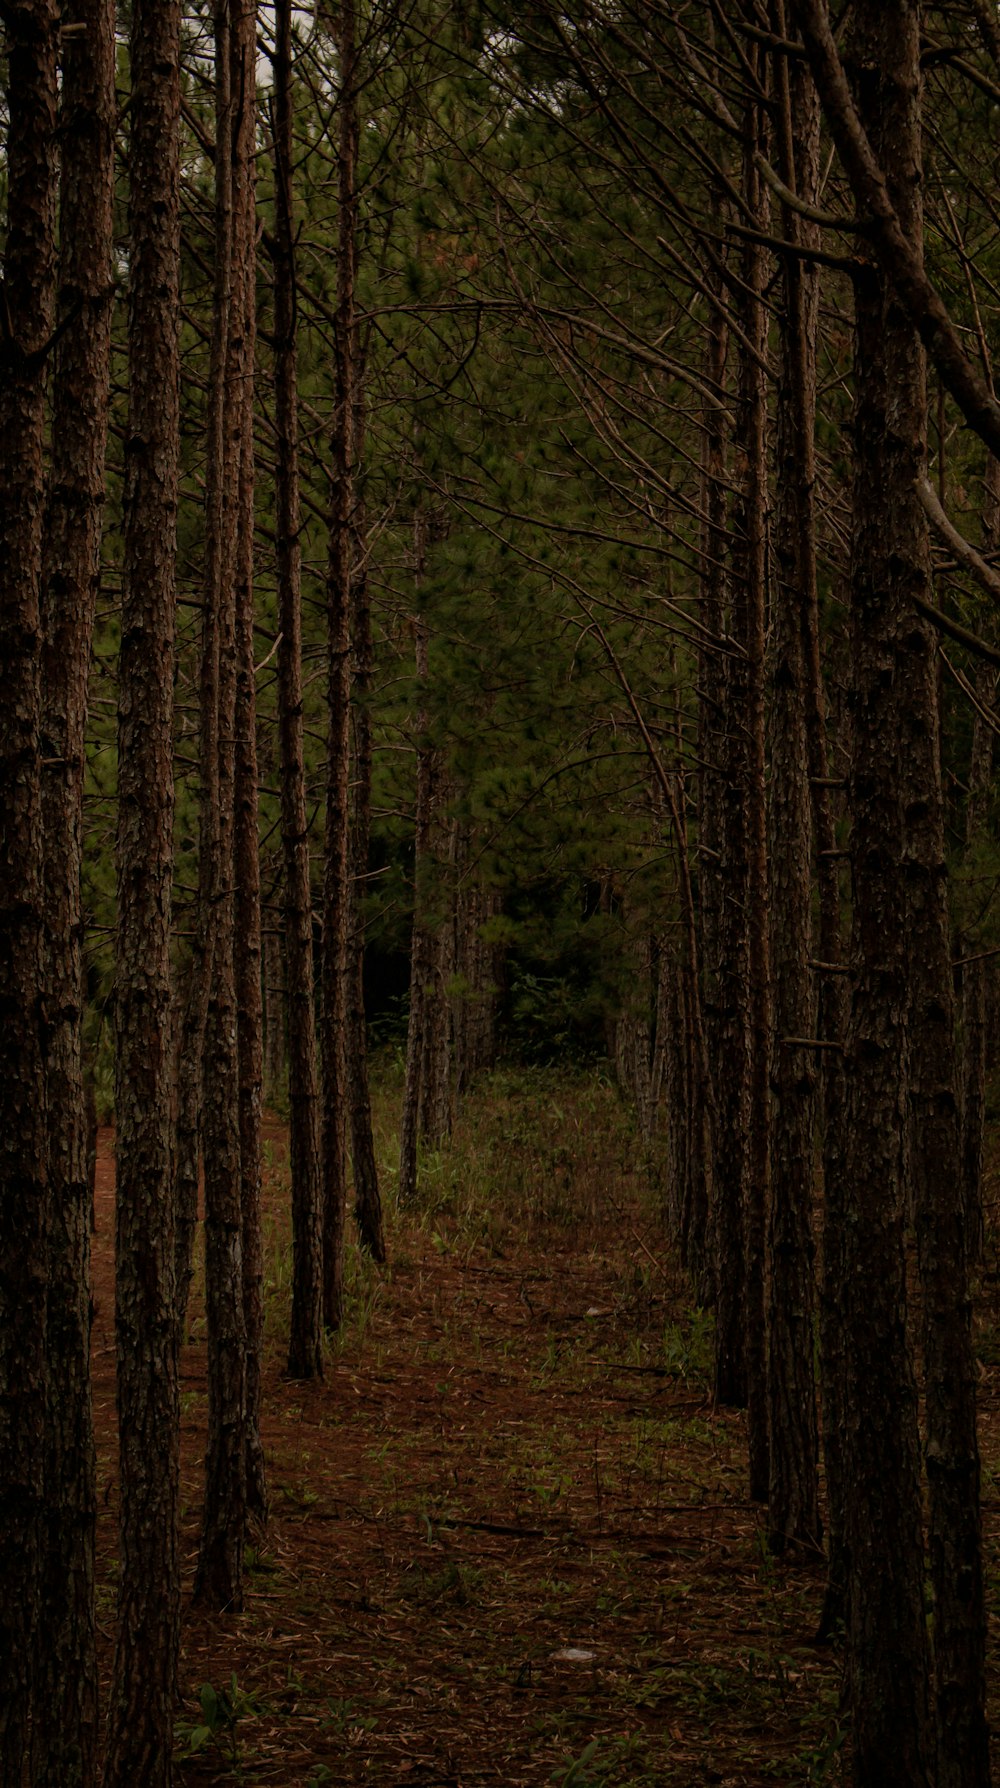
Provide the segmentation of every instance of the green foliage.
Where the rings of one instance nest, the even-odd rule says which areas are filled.
[[[606,1779],[604,1769],[600,1766],[598,1741],[592,1740],[578,1757],[557,1766],[549,1779],[553,1782],[559,1784],[559,1788],[600,1788]]]
[[[175,1726],[175,1741],[178,1759],[182,1761],[195,1757],[213,1747],[242,1781],[243,1771],[238,1726],[248,1719],[256,1718],[263,1710],[259,1699],[240,1688],[234,1671],[226,1688],[216,1689],[209,1683],[203,1684],[199,1693],[200,1720],[193,1722],[178,1722]]]

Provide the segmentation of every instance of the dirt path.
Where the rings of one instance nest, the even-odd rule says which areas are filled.
[[[839,1658],[811,1642],[823,1583],[818,1566],[779,1570],[765,1552],[758,1513],[746,1502],[741,1421],[712,1411],[707,1393],[705,1325],[688,1316],[630,1172],[612,1163],[604,1210],[571,1163],[559,1207],[531,1222],[452,1205],[392,1227],[393,1265],[381,1280],[355,1263],[351,1323],[319,1387],[282,1379],[289,1266],[282,1133],[272,1130],[268,1179],[269,1343],[264,1407],[272,1519],[252,1548],[247,1612],[212,1620],[185,1607],[181,1722],[196,1725],[200,1687],[236,1684],[242,1699],[233,1752],[225,1734],[179,1764],[179,1781],[263,1784],[548,1784],[752,1784],[838,1780]],[[101,1635],[108,1664],[114,1623],[113,1178],[109,1135],[100,1136],[94,1346],[101,1508]],[[183,1554],[189,1596],[197,1536],[206,1401],[199,1320],[183,1361]]]

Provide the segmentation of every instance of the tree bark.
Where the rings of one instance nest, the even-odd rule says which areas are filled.
[[[7,224],[3,295],[9,332],[0,364],[0,814],[0,1129],[4,1138],[0,1176],[0,1532],[3,1536],[0,1606],[0,1776],[17,1788],[28,1749],[32,1714],[32,1650],[39,1609],[44,1519],[47,1137],[44,1059],[42,825],[40,779],[40,594],[44,479],[45,345],[52,328],[55,283],[54,188],[56,138],[58,9],[52,0],[33,0],[10,10],[5,22],[8,36]]]
[[[354,779],[351,812],[351,857],[354,869],[351,885],[348,976],[348,1073],[352,1162],[355,1193],[355,1213],[361,1242],[376,1262],[385,1262],[386,1250],[373,1130],[367,1059],[367,1031],[364,992],[365,928],[363,907],[364,885],[369,860],[373,750],[369,703],[374,663],[363,500],[359,493],[355,505],[354,544],[352,582]],[[363,436],[361,390],[356,388],[356,441],[359,461]],[[360,386],[360,357],[355,344],[354,352]]]
[[[497,947],[483,937],[483,928],[500,913],[500,901],[497,892],[481,884],[474,872],[475,835],[468,827],[460,828],[456,858],[455,973],[460,990],[453,1001],[454,1080],[456,1095],[462,1096],[476,1076],[492,1067],[495,1059],[495,1023],[499,967]]]
[[[60,110],[61,184],[59,314],[79,316],[59,340],[54,361],[51,471],[43,556],[42,613],[44,883],[46,895],[46,1000],[50,1023],[47,1076],[49,1154],[46,1505],[38,1677],[39,1702],[47,1716],[35,1723],[31,1779],[42,1788],[89,1788],[96,1767],[97,1723],[94,1586],[96,1474],[90,1383],[90,1239],[92,1196],[82,1050],[83,1007],[81,868],[88,671],[99,576],[110,368],[112,215],[115,117],[114,10],[109,0],[77,0],[71,22],[85,27],[65,40]]]
[[[419,908],[421,865],[426,850],[429,822],[430,768],[426,756],[429,747],[417,742],[417,778],[414,846],[413,920],[411,935],[408,1018],[403,1097],[400,1122],[400,1158],[398,1188],[399,1203],[406,1206],[416,1199],[418,1184],[419,1109],[424,1040],[426,986],[430,971],[428,963],[429,941],[426,927],[422,922]],[[427,681],[427,633],[421,620],[415,620],[415,666],[418,685]],[[416,577],[419,585],[425,572],[425,518],[419,510],[415,522]],[[416,715],[417,730],[421,734],[426,727],[426,714],[421,708]]]
[[[260,1435],[261,1373],[263,1342],[263,1256],[261,1226],[261,1132],[263,1089],[263,1033],[261,899],[254,619],[254,385],[256,338],[256,198],[255,194],[257,6],[241,0],[233,15],[232,44],[234,227],[233,401],[240,419],[235,584],[237,673],[235,718],[234,857],[235,916],[238,945],[235,956],[238,1037],[243,1299],[246,1337],[246,1390],[245,1435],[248,1512],[262,1522],[267,1514],[264,1453]]]
[[[179,1403],[174,1298],[174,1236],[170,1148],[170,935],[173,799],[172,727],[179,388],[179,122],[180,8],[176,0],[134,0],[131,29],[129,411],[125,448],[125,531],[119,689],[119,755],[116,1110],[117,1132],[117,1328],[121,1525],[119,1617],[104,1777],[106,1788],[170,1788],[179,1633],[180,1594],[177,1537]]]
[[[234,868],[237,646],[235,593],[242,429],[240,284],[235,265],[234,146],[238,98],[234,90],[233,24],[235,0],[218,0],[215,7],[216,255],[213,313],[213,401],[221,390],[221,457],[208,467],[210,510],[217,511],[218,549],[213,592],[218,614],[217,815],[213,824],[218,852],[215,934],[203,1064],[203,1105],[205,1281],[207,1329],[208,1440],[203,1517],[193,1598],[212,1607],[237,1611],[242,1607],[244,1534],[246,1519],[246,1337],[243,1301],[242,1203]]]
[[[745,1239],[743,1154],[748,1134],[747,1036],[740,1015],[745,995],[747,938],[739,888],[745,880],[746,845],[741,763],[742,741],[737,720],[739,691],[735,683],[736,657],[704,648],[701,654],[700,746],[701,772],[699,841],[703,955],[706,967],[705,1011],[709,1058],[714,1068],[717,1136],[727,1143],[714,1149],[711,1214],[715,1316],[714,1396],[724,1405],[745,1407],[747,1395],[745,1348]],[[723,639],[729,597],[725,413],[718,406],[706,418],[703,475],[706,519],[703,544],[702,615],[706,632]],[[724,385],[729,335],[720,311],[713,315],[708,351],[710,376],[717,389]]]
[[[179,1037],[177,1079],[177,1136],[175,1173],[177,1310],[180,1338],[184,1337],[197,1231],[205,1072],[214,1077],[217,1064],[205,1051],[218,1047],[214,1029],[209,1043],[209,1022],[223,894],[230,884],[223,862],[220,718],[223,610],[233,575],[234,543],[231,480],[227,480],[227,361],[232,295],[233,202],[231,168],[226,141],[229,125],[229,70],[220,68],[216,43],[216,134],[213,302],[206,437],[204,568],[200,678],[199,735],[200,763],[198,889],[197,916]],[[209,1154],[220,1146],[217,1128],[205,1140]]]
[[[439,882],[428,940],[430,973],[425,987],[422,1059],[418,1108],[418,1128],[421,1138],[435,1148],[450,1136],[452,1124],[452,1018],[449,988],[454,972],[455,824],[448,825],[445,839],[442,809],[444,805],[440,753],[432,752],[431,847],[424,863],[425,871]]]
[[[984,1235],[982,1192],[983,1141],[985,1120],[988,1031],[987,1000],[990,965],[985,959],[966,963],[961,972],[962,1079],[961,1084],[962,1183],[970,1263],[981,1258]],[[988,807],[994,756],[993,730],[979,713],[974,713],[966,825],[966,847],[973,855],[988,833]],[[984,548],[992,554],[1000,547],[1000,461],[991,454],[987,457],[982,524]],[[987,707],[995,706],[998,679],[995,668],[982,664],[976,673],[977,692]],[[962,954],[976,954],[976,948],[963,940]]]
[[[941,763],[937,639],[926,619],[903,614],[896,621],[900,719],[898,773],[903,822],[902,876],[909,980],[909,1140],[922,1301],[925,1386],[925,1463],[929,1494],[929,1560],[932,1589],[937,1788],[988,1788],[990,1773],[985,1680],[986,1616],[981,1545],[980,1477],[966,1204],[962,1184],[962,1145]],[[924,353],[909,317],[897,327],[887,381],[898,485],[893,497],[895,526],[906,538],[893,544],[909,601],[930,603],[933,589],[927,521],[916,483],[925,470],[927,397]],[[879,95],[878,116],[866,121],[887,170],[900,222],[921,254],[923,233],[919,7],[899,7],[900,19],[879,17],[875,51],[881,53],[887,32],[894,60],[886,66],[901,95],[893,104]],[[886,112],[889,131],[879,140]]]
[[[742,267],[743,336],[754,352],[741,352],[738,394],[730,631],[735,650],[726,660],[727,771],[721,876],[723,895],[719,929],[719,997],[722,1013],[724,1056],[720,1064],[719,1133],[728,1140],[716,1163],[724,1207],[728,1254],[719,1264],[720,1295],[731,1320],[720,1329],[717,1341],[717,1393],[721,1401],[747,1402],[751,1496],[766,1501],[769,1480],[764,1312],[764,1252],[768,1165],[768,1052],[770,1039],[764,755],[764,653],[766,582],[766,392],[762,370],[768,325],[763,304],[764,256],[758,243],[746,241]],[[749,214],[766,224],[762,181],[754,158],[761,146],[762,115],[758,106],[747,107],[743,160],[744,195]],[[741,1328],[734,1329],[737,1299]]]
[[[738,574],[734,578],[734,634],[746,653],[746,711],[733,717],[746,731],[747,910],[748,958],[749,1133],[746,1160],[746,1306],[747,1413],[750,1495],[765,1502],[770,1488],[765,1311],[765,1253],[769,1182],[769,1063],[771,1028],[765,756],[765,674],[767,607],[767,389],[764,370],[746,354],[741,364],[740,395],[744,426],[736,435],[745,479],[737,528],[744,536]],[[763,108],[748,107],[744,178],[746,200],[761,229],[768,228],[768,205],[755,157],[768,149]],[[748,290],[746,328],[762,363],[766,355],[768,323],[763,298],[766,267],[763,249],[751,242],[746,249],[744,277]]]
[[[265,1023],[264,1044],[264,1094],[267,1104],[272,1107],[282,1099],[286,1082],[287,1036],[284,934],[275,921],[275,915],[272,907],[270,922],[264,929],[262,940]],[[269,884],[273,892],[282,872],[273,866]],[[276,469],[275,478],[276,503],[280,474]]]
[[[907,1329],[904,1144],[910,1076],[910,963],[906,935],[910,916],[903,865],[909,853],[908,772],[900,767],[908,725],[903,706],[908,654],[921,651],[908,595],[926,583],[926,532],[913,484],[922,466],[925,424],[922,360],[914,331],[877,270],[865,265],[855,273],[855,444],[851,589],[853,734],[850,792],[854,910],[851,950],[853,996],[845,1043],[843,1239],[839,1251],[843,1273],[845,1454],[850,1463],[847,1488],[848,1610],[854,1726],[854,1778],[857,1788],[917,1787],[933,1780],[929,1715],[916,1390]],[[851,45],[864,112],[884,151],[892,151],[897,191],[915,223],[919,213],[917,14],[909,5],[866,2],[855,9]]]
[[[698,938],[702,971],[696,991],[703,1007],[706,1067],[716,1067],[714,1089],[705,1081],[705,1107],[711,1101],[722,1123],[724,1025],[720,946],[723,893],[722,861],[725,806],[725,692],[726,662],[720,649],[703,642],[722,639],[725,627],[727,580],[726,474],[727,418],[720,400],[709,407],[703,423],[702,472],[702,525],[700,593],[703,634],[699,653],[698,726]],[[742,1333],[742,1233],[739,1199],[733,1197],[729,1150],[718,1152],[707,1109],[703,1128],[707,1214],[702,1271],[705,1300],[715,1305],[715,1388],[720,1401],[742,1403],[746,1394],[740,1340]],[[709,313],[705,371],[710,389],[721,397],[725,388],[729,331],[720,305]],[[689,1248],[691,1270],[698,1272],[698,1262]]]
[[[802,610],[816,600],[814,489],[815,354],[819,279],[795,252],[785,259],[778,395],[774,588],[770,677],[770,940],[774,993],[771,1068],[771,1161],[767,1275],[767,1371],[770,1443],[769,1528],[771,1549],[779,1554],[796,1542],[818,1551],[821,1534],[818,1471],[818,1422],[813,1364],[815,1280],[812,1216],[816,1090],[815,1054],[784,1040],[813,1036],[815,1005],[810,967],[811,905],[811,814],[806,707],[806,660]],[[786,187],[815,205],[819,170],[819,105],[809,72],[776,59],[778,168]],[[819,236],[791,207],[783,208],[782,232],[793,243]],[[780,2],[772,9],[776,34],[784,37],[784,9]]]
[[[414,845],[413,915],[410,967],[410,998],[404,1088],[400,1130],[399,1202],[408,1204],[417,1196],[419,1140],[440,1141],[442,1102],[450,1097],[447,1054],[442,1067],[442,1040],[447,1053],[449,1014],[444,993],[443,926],[434,916],[435,822],[440,801],[439,772],[435,747],[427,736],[428,714],[423,704],[416,713],[417,782]],[[414,624],[416,680],[423,701],[429,673],[428,634],[425,623],[418,617]],[[416,580],[419,588],[425,576],[428,536],[432,531],[422,509],[415,518]]]
[[[313,921],[304,758],[300,517],[298,445],[297,360],[292,111],[292,0],[276,0],[274,78],[275,211],[275,389],[277,449],[276,495],[280,641],[278,654],[282,837],[285,881],[284,916],[288,1019],[290,1142],[293,1249],[292,1305],[288,1368],[291,1377],[322,1376],[322,1236],[313,950]]]
[[[907,209],[891,176],[891,156],[883,153],[877,119],[866,114],[859,93],[856,105],[831,29],[826,0],[795,0],[795,7],[826,118],[864,222],[865,239],[933,361],[942,382],[968,422],[993,453],[1000,455],[1000,407],[989,383],[968,356],[946,307],[927,274],[920,241],[910,232]]]
[[[355,397],[354,385],[356,190],[357,136],[355,22],[354,0],[345,0],[340,11],[340,124],[338,148],[339,220],[335,345],[336,361],[336,399],[331,445],[332,472],[327,592],[328,665],[327,694],[329,717],[324,891],[322,1048],[324,1284],[324,1322],[335,1331],[342,1321],[349,1097],[346,1067],[348,1000],[348,937],[351,897],[349,850],[350,806],[350,605],[353,546]]]

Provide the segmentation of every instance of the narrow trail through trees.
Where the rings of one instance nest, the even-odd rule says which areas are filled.
[[[284,1373],[290,1298],[287,1131],[265,1124],[265,1299],[268,1323],[261,1416],[271,1492],[270,1527],[249,1549],[245,1612],[233,1618],[190,1607],[201,1501],[206,1399],[204,1320],[196,1320],[181,1359],[183,1624],[176,1781],[206,1783],[246,1783],[543,1784],[592,1744],[608,1786],[835,1782],[845,1741],[840,1649],[813,1643],[825,1584],[821,1559],[785,1567],[768,1552],[765,1511],[746,1499],[745,1417],[713,1407],[711,1328],[690,1306],[683,1272],[665,1255],[627,1117],[611,1089],[595,1078],[540,1073],[502,1078],[468,1102],[449,1171],[426,1172],[422,1203],[402,1217],[390,1214],[393,1266],[382,1276],[352,1251],[347,1263],[351,1314],[323,1381],[290,1381]],[[99,1639],[105,1683],[112,1633],[115,1502],[112,1279],[113,1135],[101,1131],[98,1160],[94,1356],[99,1498]],[[235,1694],[236,1725],[193,1747],[204,1685]],[[999,1459],[1000,1366],[983,1367],[984,1456]],[[1000,1505],[987,1503],[988,1556],[996,1563]],[[384,1087],[375,1097],[383,1159],[387,1105]]]

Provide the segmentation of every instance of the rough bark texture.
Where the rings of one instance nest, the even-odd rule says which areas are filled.
[[[806,661],[802,611],[817,598],[813,505],[817,276],[793,253],[785,261],[778,398],[775,545],[769,708],[771,757],[769,832],[771,951],[774,997],[771,1073],[771,1161],[767,1276],[767,1373],[770,1440],[769,1525],[771,1548],[780,1553],[793,1541],[818,1549],[820,1538],[817,1409],[813,1365],[814,1255],[811,1218],[816,1104],[816,1052],[787,1044],[784,1039],[813,1037],[815,1004],[810,965],[811,905],[811,813],[806,712]],[[778,135],[781,174],[785,184],[808,202],[815,202],[819,167],[819,105],[810,76],[798,65],[790,77],[783,61],[777,69]],[[808,226],[790,207],[784,209],[782,233],[794,243]],[[775,29],[784,32],[783,7],[776,7]]]
[[[820,1638],[829,1638],[845,1619],[848,1574],[846,1508],[850,1462],[847,1454],[844,1421],[845,1345],[843,1300],[847,1186],[844,1162],[846,1136],[844,1112],[845,1076],[842,1048],[847,1016],[846,977],[839,972],[843,953],[840,914],[840,884],[830,789],[825,706],[819,644],[818,605],[813,602],[805,611],[807,674],[807,722],[815,852],[817,864],[819,960],[828,966],[821,972],[816,1024],[816,1037],[828,1046],[821,1051],[821,1097],[823,1220],[819,1310],[819,1341],[826,1504],[827,1587],[818,1630]]]
[[[715,1394],[720,1403],[742,1408],[746,1403],[744,1179],[743,1156],[748,1129],[747,1036],[741,1013],[745,993],[747,944],[743,908],[737,891],[745,879],[745,818],[741,790],[741,736],[737,724],[739,659],[707,648],[701,654],[700,753],[702,765],[699,832],[703,953],[706,969],[705,1011],[709,1058],[713,1066],[717,1126],[713,1165],[711,1213],[715,1315]],[[705,527],[701,614],[707,631],[721,639],[725,632],[727,599],[726,419],[720,406],[706,418],[704,459]],[[725,378],[729,334],[720,316],[713,318],[709,348],[709,374],[720,391]]]
[[[724,707],[725,661],[720,650],[707,644],[710,639],[721,640],[725,623],[726,565],[726,416],[720,400],[709,407],[703,424],[701,615],[704,631],[699,658],[698,756],[698,946],[703,971],[699,989],[704,1016],[706,1067],[717,1070],[721,1063],[723,1016],[719,978],[720,925],[723,891],[721,871],[724,809]],[[727,1241],[728,1225],[739,1216],[739,1206],[729,1198],[728,1158],[722,1158],[706,1116],[701,1133],[704,1140],[707,1213],[702,1271],[704,1301],[714,1303],[716,1311],[716,1393],[740,1402],[744,1393],[739,1338],[742,1332],[742,1245]],[[710,389],[721,397],[725,387],[729,332],[720,309],[710,315],[705,370]],[[715,1073],[705,1081],[706,1106],[710,1097],[721,1126],[722,1073]],[[723,1256],[737,1264],[735,1283],[720,1272]],[[700,1263],[689,1244],[689,1265],[697,1275]]]
[[[751,1496],[766,1501],[769,1479],[764,1314],[764,1250],[768,1163],[768,1101],[769,1007],[767,916],[766,814],[764,780],[764,639],[766,584],[766,392],[760,364],[766,343],[766,315],[762,302],[765,260],[758,244],[747,242],[742,264],[743,332],[750,349],[741,351],[736,433],[736,487],[730,629],[736,650],[727,660],[727,748],[718,985],[724,1059],[720,1062],[718,1175],[725,1218],[726,1255],[719,1260],[720,1310],[729,1318],[717,1340],[717,1394],[722,1402],[747,1402]],[[743,192],[750,214],[766,223],[763,187],[753,156],[760,149],[760,108],[749,107],[745,125]],[[736,1293],[726,1281],[740,1288],[741,1334],[734,1331]]]
[[[202,1075],[217,912],[215,897],[208,892],[209,868],[218,855],[212,851],[204,813],[218,814],[218,795],[213,786],[217,775],[218,746],[204,751],[210,724],[214,730],[218,704],[217,638],[214,651],[205,636],[216,631],[216,608],[204,605],[200,701],[202,716],[200,730],[202,823],[199,830],[199,892],[195,930],[178,1031],[175,1069],[176,1107],[173,1189],[175,1208],[175,1263],[176,1313],[180,1340],[185,1338],[197,1230],[202,1131]]]
[[[277,450],[276,503],[280,641],[278,654],[282,837],[284,860],[284,921],[287,998],[293,1254],[292,1307],[288,1367],[291,1376],[307,1378],[322,1375],[322,1245],[311,885],[304,762],[300,518],[298,447],[296,315],[292,167],[291,0],[278,0],[275,10],[274,111],[275,173],[275,391]]]
[[[209,499],[218,506],[218,572],[212,595],[218,606],[217,814],[214,823],[219,862],[214,945],[203,1063],[203,1105],[205,1284],[207,1328],[208,1442],[202,1527],[194,1599],[219,1608],[238,1610],[242,1605],[243,1560],[246,1501],[245,1449],[246,1343],[242,1286],[242,1217],[235,953],[234,830],[236,701],[236,632],[235,591],[239,477],[242,442],[238,350],[234,355],[233,338],[240,331],[238,282],[235,276],[233,150],[235,104],[232,81],[233,0],[218,0],[215,10],[216,152],[216,239],[212,376],[222,390],[222,452],[218,465],[210,467]]]
[[[169,948],[173,809],[172,721],[178,428],[179,116],[180,8],[175,0],[134,0],[131,31],[129,413],[125,447],[125,532],[119,688],[119,757],[116,1112],[117,1136],[116,1312],[120,1446],[121,1562],[118,1629],[105,1768],[105,1788],[166,1788],[170,1784],[180,1607],[177,1524],[179,1414],[174,1296],[174,1235],[170,1150]]]
[[[200,760],[198,886],[197,916],[179,1037],[175,1178],[177,1306],[179,1329],[183,1336],[191,1284],[198,1213],[205,1054],[221,910],[220,891],[229,884],[222,861],[220,770],[220,729],[221,618],[224,599],[234,574],[233,509],[227,475],[226,365],[232,293],[232,184],[229,158],[217,148],[214,203],[215,249],[211,351],[207,408],[204,568],[200,678],[199,736]],[[227,66],[216,74],[216,131],[223,141],[228,130],[229,74]],[[207,1142],[210,1153],[217,1145],[214,1139]]]
[[[818,960],[826,966],[820,974],[815,1036],[826,1046],[820,1051],[823,1207],[819,1337],[826,1502],[827,1588],[818,1630],[820,1638],[829,1638],[845,1619],[848,1574],[846,1508],[850,1463],[846,1450],[844,1402],[844,1248],[847,1226],[844,1101],[846,1088],[842,1047],[847,1021],[847,976],[841,972],[843,953],[840,876],[827,731],[827,708],[823,675],[818,594],[814,587],[802,609],[806,670],[805,699],[818,913]]]
[[[891,153],[885,153],[879,118],[866,112],[859,93],[856,105],[831,26],[827,0],[795,0],[795,15],[800,25],[827,120],[865,224],[865,239],[931,357],[942,382],[973,429],[994,453],[1000,456],[1000,406],[989,383],[967,352],[945,305],[926,272],[920,239],[911,233],[906,196],[890,174]],[[909,11],[916,16],[921,8],[911,0]]]
[[[438,884],[431,933],[431,977],[427,987],[418,1122],[421,1137],[435,1148],[451,1135],[453,1116],[452,1046],[452,1003],[448,992],[455,973],[455,931],[457,820],[448,820],[446,812],[447,786],[441,752],[435,752],[432,761],[433,777],[431,807],[433,819],[431,852],[424,866]]]
[[[55,273],[52,182],[55,163],[57,6],[50,0],[13,7],[5,21],[8,37],[7,226],[4,297],[10,332],[0,363],[0,814],[0,1270],[0,1777],[19,1788],[30,1735],[32,1642],[41,1585],[40,1568],[44,1532],[46,1111],[42,1029],[43,951],[42,831],[39,774],[40,672],[40,596],[46,363],[29,357],[44,346],[52,326]]]
[[[265,1026],[264,1037],[264,1100],[272,1107],[281,1100],[285,1089],[287,1054],[286,990],[283,939],[283,928],[277,922],[277,914],[272,905],[262,936]],[[272,862],[270,876],[265,871],[264,880],[273,898],[282,875]],[[276,506],[280,473],[275,469]]]
[[[499,947],[482,934],[490,921],[498,916],[501,904],[498,892],[482,885],[475,877],[475,837],[468,827],[460,828],[456,855],[455,972],[458,989],[452,1003],[455,1092],[460,1098],[476,1076],[494,1066],[496,1045],[495,1023],[501,967]]]
[[[448,1067],[450,1016],[447,997],[446,928],[435,916],[436,838],[441,828],[435,824],[440,801],[440,770],[434,745],[427,736],[428,716],[423,706],[416,713],[417,748],[417,781],[414,850],[414,912],[411,938],[410,997],[403,1104],[401,1117],[399,1195],[401,1202],[412,1201],[417,1191],[418,1140],[439,1141],[449,1126],[450,1090]],[[415,665],[418,687],[426,686],[429,670],[427,629],[421,619],[415,621]],[[421,584],[425,571],[427,534],[431,532],[422,513],[418,513],[415,526],[417,583]]]
[[[232,44],[234,227],[234,302],[231,353],[232,399],[240,424],[235,581],[237,675],[235,720],[234,851],[235,920],[238,945],[235,955],[238,1034],[243,1299],[246,1340],[245,1450],[248,1509],[257,1520],[265,1520],[267,1511],[264,1453],[260,1435],[261,1367],[263,1344],[263,1262],[261,1224],[261,1131],[263,1088],[263,1025],[260,863],[258,841],[258,776],[254,634],[254,383],[256,339],[256,206],[255,197],[257,6],[241,0],[233,13]]]
[[[350,761],[350,600],[353,545],[355,395],[353,386],[354,280],[357,133],[355,41],[355,18],[352,0],[346,0],[340,11],[340,130],[338,148],[339,222],[336,327],[336,400],[331,445],[332,472],[327,591],[328,668],[328,750],[323,929],[322,1036],[324,1319],[328,1328],[336,1330],[342,1319],[349,1095],[346,1070],[348,938],[351,897],[349,769]]]
[[[922,516],[914,508],[913,484],[923,459],[923,386],[921,358],[914,332],[875,269],[864,265],[855,277],[854,531],[851,581],[853,742],[850,787],[854,913],[851,946],[853,995],[845,1042],[843,1269],[845,1451],[848,1459],[849,1636],[854,1723],[854,1779],[859,1788],[916,1788],[932,1780],[916,1393],[907,1329],[904,1145],[910,1072],[908,906],[902,866],[909,850],[902,760],[907,655],[920,648],[909,596],[926,578],[926,535]],[[894,148],[899,195],[910,211],[918,200],[913,149],[917,89],[917,14],[907,5],[876,6],[869,1],[855,9],[851,46],[864,113],[885,148]]]
[[[991,964],[987,958],[964,963],[961,973],[962,1080],[961,1087],[962,1182],[970,1262],[981,1257],[983,1242],[982,1172],[988,1030],[988,988]],[[973,718],[973,738],[968,782],[969,794],[966,815],[966,845],[972,857],[989,835],[989,800],[994,758],[994,732],[978,711]],[[986,469],[982,522],[984,548],[993,555],[1000,546],[1000,460],[989,454]],[[980,664],[976,674],[977,693],[986,707],[995,707],[998,681],[995,668]],[[978,956],[977,944],[963,940],[962,955]]]
[[[353,678],[352,711],[354,742],[354,770],[351,813],[351,858],[354,869],[351,885],[348,976],[348,1075],[352,1164],[355,1194],[355,1214],[361,1243],[378,1263],[384,1262],[386,1255],[367,1066],[367,1032],[364,993],[365,926],[363,904],[369,857],[372,781],[372,732],[368,706],[374,657],[367,573],[364,502],[359,494],[355,504],[352,585]],[[359,460],[363,434],[361,391],[356,390],[356,441]],[[353,349],[360,382],[360,368],[356,342]]]
[[[109,0],[79,0],[63,14],[85,28],[65,42],[60,108],[61,196],[59,314],[78,318],[60,339],[54,361],[52,453],[42,581],[43,671],[42,805],[45,841],[46,1000],[50,1025],[47,1070],[49,1156],[46,1501],[47,1505],[37,1690],[47,1717],[35,1723],[32,1776],[40,1788],[89,1788],[96,1764],[97,1726],[94,1589],[96,1478],[90,1385],[90,1234],[92,1203],[88,1117],[82,1058],[82,920],[80,888],[88,670],[99,574],[110,363],[112,209],[114,146],[114,9]]]
[[[618,898],[613,907],[610,901],[601,905],[608,911],[616,911],[623,935],[625,958],[628,964],[628,983],[621,1006],[610,1023],[609,1051],[620,1090],[633,1102],[640,1136],[649,1138],[652,1115],[653,999],[655,943],[643,923],[643,914],[630,915],[625,898]]]
[[[429,941],[425,926],[419,922],[418,895],[421,860],[426,849],[429,826],[429,769],[425,764],[425,746],[417,742],[417,778],[414,853],[414,916],[411,937],[408,1020],[403,1099],[400,1122],[400,1156],[398,1194],[400,1203],[407,1204],[415,1200],[418,1183],[418,1122],[423,1044],[425,988],[430,972],[428,963]],[[419,683],[425,682],[427,675],[427,648],[426,631],[421,620],[415,623],[416,675]],[[422,580],[425,561],[425,540],[424,517],[418,512],[415,525],[415,549],[417,582]],[[418,733],[426,727],[426,715],[421,709],[415,717]]]
[[[925,1463],[929,1494],[929,1558],[932,1589],[937,1788],[987,1788],[990,1779],[985,1676],[986,1619],[980,1525],[980,1467],[966,1213],[961,1184],[962,1154],[941,766],[936,637],[925,620],[902,607],[896,624],[899,701],[898,777],[903,829],[902,873],[909,982],[909,1142],[923,1310],[925,1393]],[[919,6],[901,5],[861,13],[877,35],[867,41],[881,61],[890,96],[865,72],[860,85],[863,114],[887,171],[899,221],[920,252],[922,224]],[[897,484],[893,492],[894,562],[903,601],[929,601],[933,594],[926,515],[915,485],[926,459],[926,383],[923,351],[910,318],[898,321],[898,302],[893,294],[888,309],[887,427]]]

